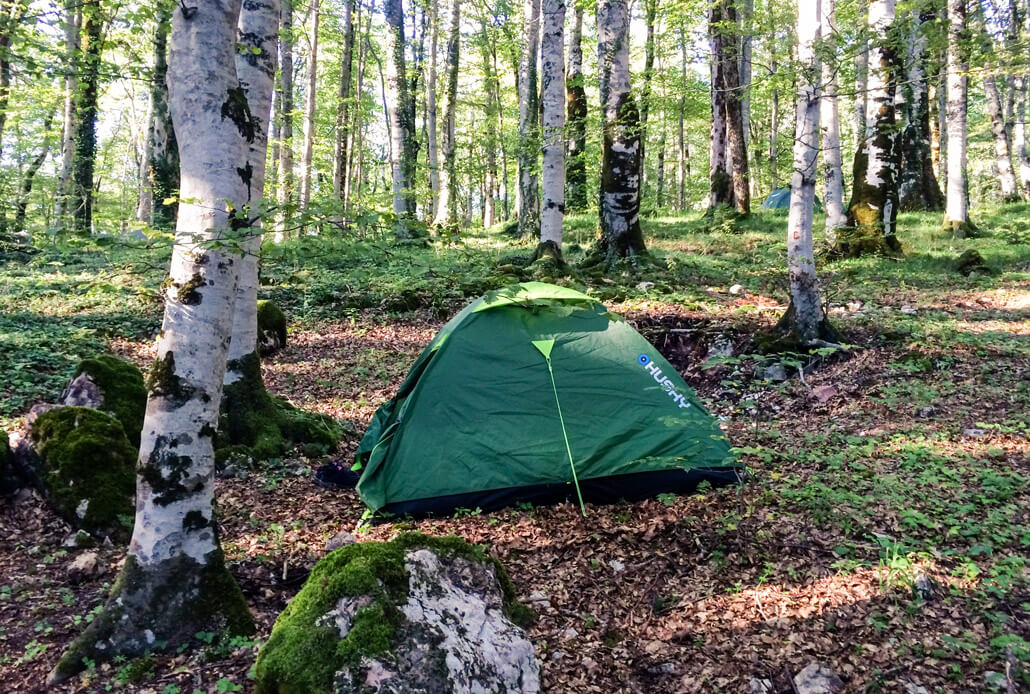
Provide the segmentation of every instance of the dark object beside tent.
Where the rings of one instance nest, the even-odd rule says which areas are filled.
[[[761,205],[761,210],[789,210],[790,198],[790,194],[791,190],[789,186],[779,188],[773,191],[765,200]],[[820,199],[816,196],[814,207],[815,211],[823,211],[823,206]]]
[[[669,363],[640,334],[594,299],[573,290],[531,281],[491,292],[471,303],[445,325],[417,360],[394,398],[379,408],[356,453],[360,496],[373,512],[418,516],[448,514],[460,508],[493,510],[519,502],[550,503],[570,499],[600,503],[642,499],[662,492],[689,493],[702,481],[715,485],[736,482],[743,473],[718,426]]]

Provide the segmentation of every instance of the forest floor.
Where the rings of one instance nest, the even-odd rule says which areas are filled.
[[[760,354],[754,338],[775,322],[784,303],[784,217],[756,215],[736,234],[673,217],[644,224],[657,262],[605,278],[577,272],[560,282],[590,291],[629,319],[679,370],[720,422],[753,477],[743,488],[589,508],[585,519],[569,504],[383,525],[356,531],[364,508],[353,491],[325,491],[311,483],[310,473],[326,460],[291,456],[217,482],[222,544],[258,622],[257,637],[205,648],[214,635],[198,633],[198,650],[100,666],[65,688],[69,691],[125,690],[166,694],[253,689],[248,676],[258,646],[335,533],[355,531],[360,541],[385,539],[410,528],[486,544],[506,564],[520,595],[538,614],[532,627],[546,692],[748,692],[750,678],[772,679],[776,692],[791,692],[789,677],[811,662],[824,662],[843,678],[849,692],[919,692],[1022,691],[1030,681],[1030,585],[1028,579],[1030,440],[1030,207],[980,212],[987,238],[957,241],[939,236],[936,215],[902,215],[899,230],[906,256],[820,262],[831,318],[851,348],[846,355]],[[298,406],[333,415],[354,425],[331,459],[348,462],[375,409],[390,397],[423,347],[463,302],[511,279],[495,269],[528,248],[485,234],[446,246],[404,247],[373,238],[354,240],[303,239],[273,249],[266,256],[263,293],[284,305],[292,319],[288,346],[264,363],[266,385]],[[82,248],[0,268],[0,423],[10,432],[33,401],[56,398],[78,359],[106,348],[146,365],[161,311],[156,292],[168,260],[167,244],[148,248]],[[78,552],[61,547],[70,531],[32,491],[0,503],[0,691],[37,691],[64,647],[98,611],[125,554],[120,546],[99,549],[105,574],[75,585],[66,570]],[[954,270],[953,259],[965,248],[977,248],[993,270],[966,277]],[[590,219],[572,217],[566,233],[573,263],[593,233]],[[733,343],[734,356],[705,363],[714,343]],[[766,366],[782,363],[789,380],[768,380]]]

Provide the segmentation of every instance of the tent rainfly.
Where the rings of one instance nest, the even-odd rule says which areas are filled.
[[[734,459],[719,427],[674,369],[638,332],[594,299],[571,289],[530,281],[493,291],[472,302],[446,324],[415,362],[395,397],[379,408],[357,450],[358,492],[372,513],[421,516],[449,514],[463,508],[491,511],[519,502],[552,503],[568,499],[596,503],[637,500],[665,492],[688,493],[703,481],[715,485],[738,482],[744,470]]]
[[[761,205],[761,210],[788,210],[790,205],[790,195],[791,191],[790,187],[782,187],[772,191]],[[814,203],[814,209],[821,212],[824,209],[821,202],[817,196]]]

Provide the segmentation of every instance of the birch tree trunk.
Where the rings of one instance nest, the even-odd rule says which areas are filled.
[[[78,60],[81,47],[81,5],[79,0],[65,0],[65,72],[64,85],[65,89],[63,119],[61,153],[61,162],[55,199],[55,227],[59,230],[63,229],[65,218],[72,205],[72,195],[71,184],[74,165],[75,147],[75,97],[78,90]]]
[[[750,91],[752,75],[752,46],[753,40],[752,36],[753,28],[752,24],[754,9],[754,0],[743,0],[741,7],[741,42],[739,76],[742,127],[745,147],[750,145],[750,123],[751,108]]]
[[[387,105],[390,128],[393,211],[399,217],[394,232],[400,237],[405,238],[411,235],[412,230],[409,224],[415,213],[414,169],[413,153],[414,123],[410,120],[408,83],[406,68],[404,22],[402,0],[386,0],[388,67],[386,81]]]
[[[860,255],[870,252],[900,252],[901,248],[896,235],[896,223],[899,205],[897,188],[898,166],[894,99],[897,79],[898,59],[892,34],[895,17],[895,0],[872,0],[869,5],[869,23],[875,40],[869,54],[868,87],[866,122],[870,134],[860,145],[854,160],[853,190],[848,212],[848,225],[854,229],[846,234],[838,234],[837,249],[845,255]]]
[[[966,171],[967,143],[968,36],[967,31],[967,13],[966,0],[948,0],[947,101],[946,115],[947,127],[947,187],[944,226],[957,236],[963,237],[971,234],[975,229],[968,219]]]
[[[45,161],[51,149],[51,139],[50,132],[53,121],[53,114],[51,111],[47,116],[42,129],[44,135],[43,143],[39,153],[29,163],[22,175],[15,204],[15,213],[12,226],[7,229],[14,233],[25,232],[25,223],[27,208],[35,177]],[[5,226],[0,222],[0,228]]]
[[[233,210],[247,200],[247,174],[237,170],[255,133],[234,64],[240,0],[209,0],[188,13],[176,9],[172,33],[169,78],[171,112],[180,147],[182,194],[169,280],[165,286],[165,312],[156,358],[147,380],[149,393],[139,458],[135,526],[125,563],[103,610],[72,645],[50,675],[53,682],[85,669],[87,659],[104,662],[119,656],[138,656],[160,644],[167,648],[190,642],[198,631],[233,634],[251,634],[255,628],[242,594],[224,563],[213,511],[214,473],[213,437],[217,421],[238,279],[238,254],[211,246],[213,242],[229,238],[241,224]]]
[[[443,235],[455,235],[458,230],[458,206],[459,184],[457,172],[456,128],[457,98],[460,40],[460,7],[459,0],[452,0],[448,32],[446,55],[446,78],[445,97],[446,101],[442,134],[444,164],[440,181],[440,189],[434,226],[438,228]]]
[[[820,100],[820,123],[822,139],[824,186],[825,232],[827,241],[832,244],[836,242],[836,231],[847,223],[844,209],[843,192],[842,165],[836,71],[838,37],[835,18],[835,0],[821,0],[819,4],[821,12],[819,20],[819,36],[828,54],[832,51],[833,61],[821,62],[821,81],[825,89]],[[798,117],[799,121],[802,114],[799,96]],[[802,131],[798,126],[799,138]]]
[[[724,65],[723,54],[723,37],[719,28],[724,19],[721,0],[717,0],[711,3],[708,25],[711,69],[711,121],[709,163],[709,214],[713,214],[720,205],[732,205],[734,188],[728,154],[728,148],[726,114],[726,99],[723,74]]]
[[[562,229],[565,206],[565,152],[564,139],[565,117],[565,82],[564,47],[565,0],[543,0],[542,6],[541,75],[543,143],[542,198],[540,229],[540,244],[535,255],[555,254],[557,259],[561,259]]]
[[[279,162],[277,200],[280,210],[277,215],[278,229],[277,237],[281,238],[284,232],[287,218],[292,215],[290,210],[294,197],[293,119],[294,101],[293,76],[293,0],[282,0],[280,14],[279,67],[280,71],[279,98],[281,109],[279,124]]]
[[[102,35],[103,21],[101,6],[99,0],[85,0],[82,4],[82,15],[83,29],[77,92],[75,97],[74,160],[72,180],[72,212],[75,234],[88,236],[92,230],[93,190],[96,153],[96,124],[98,112],[99,84],[99,73],[103,39]]]
[[[990,119],[996,166],[1001,190],[1002,203],[1018,202],[1020,198],[1015,173],[1012,164],[1011,150],[1005,121],[1004,108],[994,74],[987,74],[984,78],[984,87],[987,110]]]
[[[178,202],[166,205],[164,201],[174,197],[179,187],[179,172],[178,149],[168,103],[167,64],[167,41],[175,3],[165,0],[158,4],[156,19],[157,25],[154,42],[154,67],[152,75],[150,116],[144,165],[144,189],[148,205],[142,199],[137,214],[137,219],[148,222],[156,228],[166,230],[174,228]]]
[[[523,237],[534,237],[538,235],[540,210],[537,165],[539,150],[538,118],[539,114],[537,67],[540,27],[540,0],[524,0],[522,50],[518,75],[519,119],[518,181],[518,236]]]
[[[343,0],[343,39],[338,96],[338,110],[336,122],[333,179],[334,193],[346,209],[348,201],[346,196],[348,165],[348,148],[350,133],[350,109],[352,80],[353,50],[355,34],[354,8],[355,0]]]
[[[597,8],[599,83],[602,108],[602,130],[603,136],[601,174],[600,217],[600,235],[597,251],[610,269],[619,258],[635,256],[647,252],[639,222],[640,200],[640,145],[639,114],[631,92],[629,61],[629,13],[626,0],[599,0]]]
[[[722,25],[721,54],[720,58],[722,63],[721,79],[726,115],[726,135],[732,175],[733,200],[738,214],[745,215],[750,214],[750,192],[749,165],[743,120],[739,71],[740,58],[739,53],[739,26],[735,6],[735,0],[722,0]]]
[[[820,120],[820,62],[816,52],[816,45],[820,40],[820,22],[833,16],[832,8],[822,8],[820,0],[798,0],[797,21],[799,74],[795,133],[787,241],[788,269],[791,303],[780,324],[781,329],[789,329],[800,342],[807,343],[824,336],[829,329],[822,307],[815,268],[813,246],[813,227],[815,188],[817,178]]]
[[[588,106],[582,67],[583,58],[582,47],[583,8],[576,6],[569,41],[567,78],[566,82],[568,110],[567,114],[568,130],[568,151],[566,163],[566,208],[570,210],[582,210],[588,206],[588,200],[586,174],[586,123]]]
[[[1013,76],[1016,100],[1015,107],[1016,116],[1013,131],[1013,151],[1018,167],[1018,174],[1019,188],[1024,198],[1030,200],[1030,150],[1028,146],[1026,134],[1026,119],[1028,115],[1027,98],[1027,86],[1028,80],[1022,75]]]
[[[689,175],[688,171],[689,161],[685,128],[687,76],[687,52],[686,31],[681,25],[678,38],[681,55],[680,89],[681,89],[678,105],[678,141],[677,194],[678,210],[683,211],[687,209],[686,196],[686,185]]]
[[[912,26],[908,36],[905,79],[898,90],[896,102],[900,107],[903,127],[900,137],[899,205],[901,210],[939,210],[943,208],[943,197],[934,172],[930,125],[929,84],[926,68],[924,23],[931,21],[933,16],[917,8],[912,11]]]
[[[300,191],[300,209],[305,212],[309,209],[311,194],[314,131],[315,125],[314,120],[317,97],[318,33],[320,13],[319,0],[310,0],[310,10],[312,14],[312,23],[309,41],[309,50],[307,70],[307,87],[305,97],[305,115],[303,125],[303,142],[302,175]]]
[[[769,143],[769,153],[768,151],[771,187],[774,190],[778,188],[778,140],[779,118],[779,90],[773,87],[771,97]],[[774,56],[771,62],[771,75],[775,75],[777,68],[777,63]]]
[[[439,32],[438,9],[438,0],[429,0],[430,18],[430,45],[429,68],[426,80],[426,117],[427,139],[427,160],[431,195],[430,216],[434,220],[439,210],[438,204],[440,189],[438,132],[437,117],[437,92],[436,81],[438,40]]]
[[[856,92],[854,100],[854,128],[855,146],[856,152],[868,136],[867,115],[869,53],[868,33],[869,29],[869,0],[858,0],[858,35],[856,61]]]

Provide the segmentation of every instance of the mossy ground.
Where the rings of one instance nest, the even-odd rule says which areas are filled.
[[[121,423],[130,442],[135,446],[139,446],[146,406],[147,393],[142,373],[134,364],[110,354],[102,354],[81,361],[76,368],[74,376],[85,372],[100,389],[103,395],[102,409],[110,413]]]
[[[372,656],[388,651],[403,617],[397,608],[408,599],[409,580],[405,567],[405,555],[409,550],[425,547],[445,556],[456,556],[494,566],[504,598],[505,614],[522,624],[530,614],[516,599],[513,585],[503,567],[480,546],[471,545],[456,536],[432,537],[417,533],[406,533],[389,542],[369,542],[350,545],[333,552],[315,566],[303,588],[277,620],[268,641],[260,651],[255,668],[258,692],[265,694],[319,693],[330,690],[334,673],[348,665],[356,665],[363,656]],[[371,596],[372,602],[358,611],[347,637],[341,640],[335,624],[319,624],[318,620],[333,609],[337,602],[345,596]]]
[[[242,375],[239,379],[224,388],[219,428],[216,440],[216,459],[220,464],[232,458],[249,458],[252,462],[264,461],[284,455],[292,446],[303,445],[306,454],[312,457],[323,455],[336,446],[342,434],[341,425],[330,417],[297,409],[284,399],[271,395],[264,386],[259,359],[255,352],[242,358],[231,366]]]
[[[127,538],[131,525],[134,506],[136,450],[129,442],[119,421],[103,412],[81,407],[60,407],[44,413],[34,422],[31,433],[33,445],[41,460],[40,478],[49,498],[62,516],[74,525],[93,532],[110,533],[121,539]],[[84,499],[87,503],[85,514],[80,518],[77,511]]]

